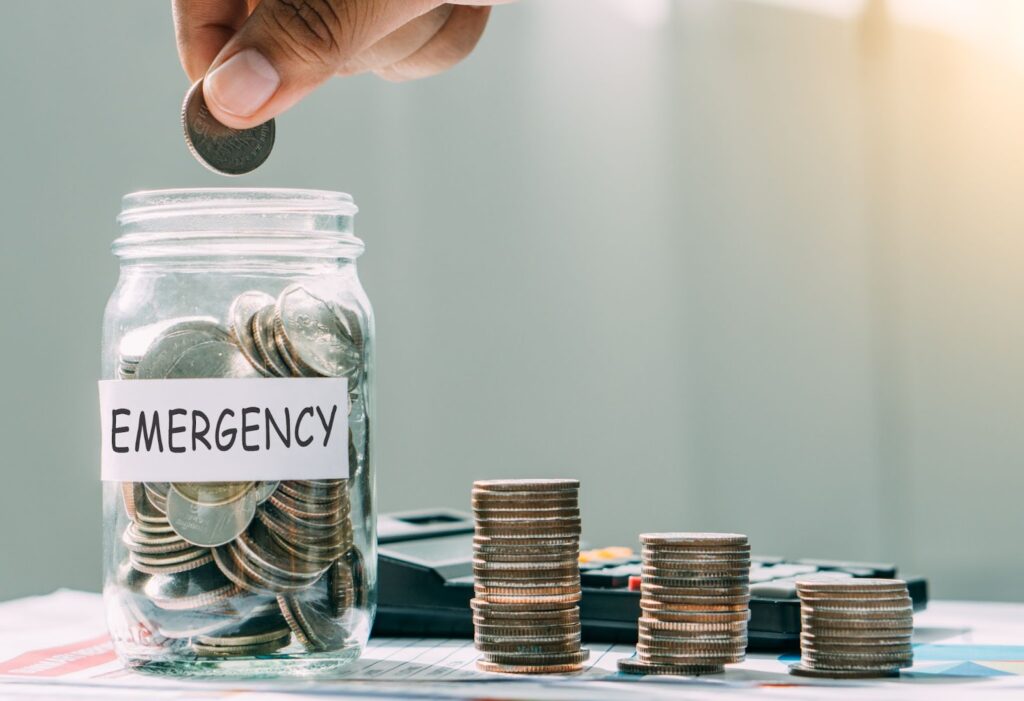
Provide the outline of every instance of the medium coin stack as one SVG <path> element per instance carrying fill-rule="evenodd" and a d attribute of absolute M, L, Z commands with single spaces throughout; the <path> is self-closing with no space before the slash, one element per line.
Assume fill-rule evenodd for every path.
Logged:
<path fill-rule="evenodd" d="M 581 649 L 579 547 L 581 524 L 578 498 L 580 481 L 571 479 L 547 479 L 539 480 L 490 480 L 474 482 L 472 496 L 475 524 L 473 569 L 475 597 L 472 601 L 476 648 L 483 654 L 477 665 L 481 671 L 512 673 L 572 673 L 581 670 L 589 652 Z"/>
<path fill-rule="evenodd" d="M 349 479 L 227 482 L 123 482 L 120 487 L 127 523 L 120 540 L 126 554 L 116 580 L 125 610 L 156 644 L 186 644 L 199 656 L 249 656 L 267 654 L 296 641 L 310 650 L 321 651 L 343 646 L 354 608 L 365 605 L 365 585 L 361 555 L 354 546 Z M 192 378 L 345 377 L 349 379 L 349 455 L 351 475 L 366 468 L 368 425 L 363 396 L 363 336 L 358 315 L 298 284 L 286 287 L 277 298 L 258 291 L 242 292 L 229 307 L 226 328 L 213 317 L 187 317 L 165 320 L 124 335 L 116 365 L 117 376 L 124 380 Z"/>
<path fill-rule="evenodd" d="M 641 535 L 642 550 L 641 593 L 638 641 L 635 657 L 619 660 L 620 671 L 636 674 L 698 675 L 724 672 L 724 664 L 739 662 L 744 659 L 749 617 L 749 583 L 750 547 L 746 535 L 709 533 L 652 533 Z"/>
<path fill-rule="evenodd" d="M 807 578 L 796 583 L 800 601 L 802 625 L 800 662 L 791 666 L 790 671 L 795 675 L 835 678 L 860 678 L 898 676 L 900 668 L 912 666 L 913 607 L 906 584 L 903 580 L 858 578 L 838 579 Z"/>

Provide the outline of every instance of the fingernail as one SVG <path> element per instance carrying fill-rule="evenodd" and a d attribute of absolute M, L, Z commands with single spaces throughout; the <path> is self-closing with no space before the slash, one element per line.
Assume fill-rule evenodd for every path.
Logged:
<path fill-rule="evenodd" d="M 245 49 L 231 57 L 207 76 L 204 82 L 204 96 L 226 112 L 241 117 L 247 117 L 257 112 L 275 93 L 280 83 L 280 77 L 269 61 L 257 49 Z"/>

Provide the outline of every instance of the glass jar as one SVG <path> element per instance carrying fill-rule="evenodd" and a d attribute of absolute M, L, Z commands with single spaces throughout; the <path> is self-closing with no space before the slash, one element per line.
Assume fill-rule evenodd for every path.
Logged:
<path fill-rule="evenodd" d="M 118 656 L 132 668 L 179 675 L 279 676 L 328 674 L 357 658 L 367 642 L 375 609 L 376 551 L 372 436 L 374 389 L 374 327 L 370 305 L 358 279 L 355 260 L 364 250 L 352 227 L 356 207 L 348 195 L 325 191 L 235 188 L 150 191 L 127 194 L 118 220 L 123 231 L 112 247 L 120 262 L 120 278 L 105 310 L 100 389 L 104 515 L 104 596 L 109 627 Z"/>

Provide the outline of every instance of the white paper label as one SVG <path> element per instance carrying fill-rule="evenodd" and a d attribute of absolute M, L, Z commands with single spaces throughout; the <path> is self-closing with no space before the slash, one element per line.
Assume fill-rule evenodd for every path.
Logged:
<path fill-rule="evenodd" d="M 126 380 L 104 380 L 99 382 L 102 439 L 101 479 L 116 481 L 193 482 L 348 478 L 348 399 L 346 378 L 287 378 L 225 379 Z"/>

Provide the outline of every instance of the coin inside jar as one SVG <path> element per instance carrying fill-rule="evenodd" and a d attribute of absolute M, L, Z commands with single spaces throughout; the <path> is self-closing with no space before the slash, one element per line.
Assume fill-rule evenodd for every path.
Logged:
<path fill-rule="evenodd" d="M 249 362 L 262 374 L 266 376 L 274 374 L 263 358 L 259 350 L 252 325 L 256 314 L 263 308 L 274 304 L 275 300 L 272 296 L 260 291 L 247 291 L 235 298 L 229 310 L 228 315 L 231 335 Z"/>
<path fill-rule="evenodd" d="M 184 351 L 166 373 L 164 379 L 219 378 L 257 378 L 263 375 L 254 367 L 236 345 L 228 341 L 212 341 L 198 344 Z"/>
<path fill-rule="evenodd" d="M 257 492 L 250 488 L 232 501 L 208 504 L 186 499 L 177 489 L 173 489 L 168 493 L 167 504 L 167 519 L 176 533 L 192 544 L 205 547 L 214 547 L 226 544 L 239 536 L 250 524 L 256 512 Z"/>
<path fill-rule="evenodd" d="M 214 322 L 196 322 L 185 327 L 171 327 L 159 335 L 147 349 L 137 365 L 134 376 L 138 379 L 165 379 L 184 354 L 194 347 L 204 343 L 215 342 L 225 342 L 229 339 L 227 332 Z"/>
<path fill-rule="evenodd" d="M 289 355 L 303 368 L 307 368 L 317 374 L 330 377 L 353 376 L 360 371 L 360 351 L 344 323 L 335 312 L 333 306 L 302 285 L 292 285 L 284 290 L 277 301 L 276 329 L 280 332 Z"/>
<path fill-rule="evenodd" d="M 230 502 L 242 496 L 254 486 L 255 482 L 205 482 L 197 483 L 177 482 L 171 484 L 171 488 L 184 498 L 195 503 L 209 505 Z"/>

